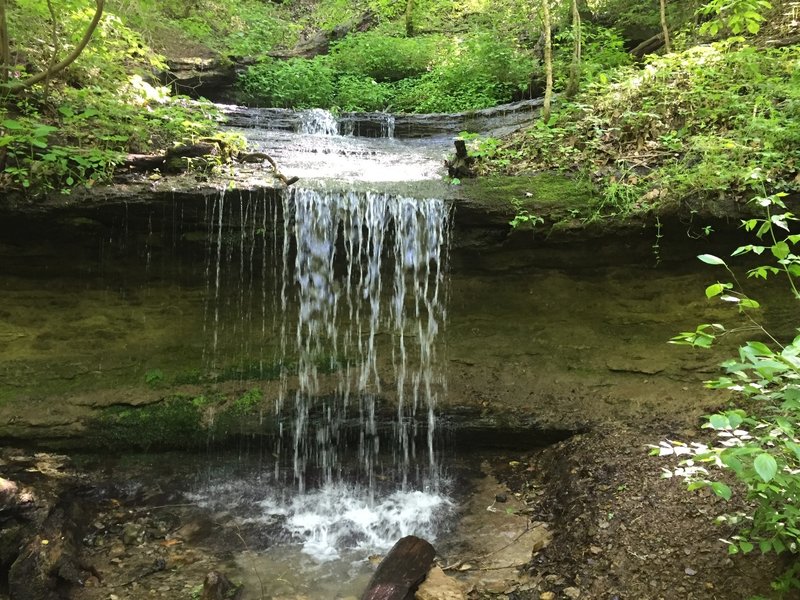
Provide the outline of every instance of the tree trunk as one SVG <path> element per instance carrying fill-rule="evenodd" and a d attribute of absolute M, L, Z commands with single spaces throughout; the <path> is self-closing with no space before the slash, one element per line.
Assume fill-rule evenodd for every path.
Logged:
<path fill-rule="evenodd" d="M 435 557 L 435 551 L 431 544 L 420 538 L 413 536 L 406 536 L 398 541 L 381 562 L 362 596 L 360 600 L 413 600 L 416 590 L 425 579 Z"/>
<path fill-rule="evenodd" d="M 671 43 L 669 35 L 669 31 L 667 22 L 666 17 L 666 0 L 660 0 L 660 17 L 663 34 L 665 49 L 667 53 L 671 52 Z"/>
<path fill-rule="evenodd" d="M 573 33 L 574 39 L 573 54 L 573 58 L 570 69 L 570 76 L 566 92 L 567 98 L 572 98 L 577 94 L 580 84 L 582 52 L 582 30 L 580 13 L 578 7 L 578 0 L 572 0 Z"/>
<path fill-rule="evenodd" d="M 79 43 L 68 56 L 58 63 L 42 72 L 28 78 L 24 80 L 18 81 L 9 86 L 9 91 L 13 93 L 18 92 L 44 80 L 49 78 L 63 70 L 75 61 L 86 47 L 91 39 L 93 34 L 99 23 L 103 13 L 105 0 L 96 0 L 96 11 L 93 18 Z"/>
<path fill-rule="evenodd" d="M 544 100 L 542 110 L 542 118 L 545 123 L 549 122 L 551 114 L 551 106 L 553 90 L 553 74 L 552 51 L 552 39 L 550 13 L 548 0 L 542 0 L 542 15 L 544 30 L 544 58 L 546 78 L 546 84 Z"/>
<path fill-rule="evenodd" d="M 0 61 L 2 64 L 0 68 L 0 80 L 4 83 L 8 83 L 10 64 L 10 42 L 8 34 L 8 28 L 6 12 L 6 8 L 7 0 L 0 0 Z"/>
<path fill-rule="evenodd" d="M 414 33 L 413 12 L 414 14 L 414 0 L 407 0 L 405 15 L 405 25 L 406 33 L 407 37 L 413 37 Z"/>

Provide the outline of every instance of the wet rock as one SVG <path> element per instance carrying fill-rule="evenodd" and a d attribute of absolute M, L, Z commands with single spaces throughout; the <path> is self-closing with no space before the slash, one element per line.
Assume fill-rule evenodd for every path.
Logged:
<path fill-rule="evenodd" d="M 455 579 L 446 575 L 440 567 L 434 566 L 429 572 L 425 580 L 418 589 L 415 595 L 415 600 L 466 600 L 466 592 L 462 584 Z"/>
<path fill-rule="evenodd" d="M 133 523 L 129 523 L 125 525 L 123 530 L 122 539 L 123 543 L 127 546 L 135 545 L 140 542 L 140 537 L 142 533 L 142 528 L 137 524 Z"/>
<path fill-rule="evenodd" d="M 184 539 L 190 542 L 195 542 L 200 541 L 208 537 L 213 532 L 214 524 L 210 517 L 206 515 L 201 515 L 180 527 L 174 534 L 178 537 Z"/>
<path fill-rule="evenodd" d="M 85 572 L 79 554 L 83 517 L 79 502 L 67 497 L 50 512 L 38 533 L 24 545 L 18 557 L 10 567 L 8 575 L 8 595 L 16 600 L 40 600 L 53 597 L 56 591 L 66 589 L 73 585 L 82 585 Z"/>
<path fill-rule="evenodd" d="M 223 573 L 217 571 L 212 571 L 207 574 L 203 584 L 203 591 L 201 596 L 201 600 L 238 600 L 242 597 L 243 591 L 243 587 L 234 585 Z"/>

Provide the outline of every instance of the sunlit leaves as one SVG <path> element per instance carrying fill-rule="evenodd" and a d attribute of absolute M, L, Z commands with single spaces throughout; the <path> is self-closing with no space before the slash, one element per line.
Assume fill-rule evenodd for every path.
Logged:
<path fill-rule="evenodd" d="M 696 257 L 701 261 L 707 264 L 712 265 L 725 265 L 725 261 L 724 261 L 716 256 L 709 254 L 703 254 Z"/>

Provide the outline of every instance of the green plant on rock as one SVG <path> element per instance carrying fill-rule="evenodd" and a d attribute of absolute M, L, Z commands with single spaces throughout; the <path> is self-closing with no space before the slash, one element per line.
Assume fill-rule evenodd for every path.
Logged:
<path fill-rule="evenodd" d="M 719 281 L 706 287 L 706 298 L 717 298 L 738 307 L 768 341 L 749 341 L 740 347 L 738 358 L 723 362 L 724 376 L 706 383 L 709 388 L 731 391 L 748 401 L 747 406 L 707 416 L 705 426 L 717 433 L 716 441 L 710 444 L 663 441 L 653 452 L 662 456 L 687 456 L 676 469 L 665 470 L 666 476 L 681 476 L 688 480 L 690 489 L 708 487 L 719 497 L 729 501 L 734 491 L 728 484 L 713 477 L 709 469 L 714 466 L 728 472 L 736 482 L 735 489 L 743 489 L 753 509 L 723 516 L 719 520 L 735 527 L 735 534 L 726 540 L 730 554 L 748 554 L 757 549 L 762 553 L 791 554 L 796 562 L 800 552 L 800 392 L 800 335 L 785 343 L 768 332 L 751 314 L 760 305 L 743 292 L 734 272 L 722 258 L 708 254 L 699 256 L 701 262 L 726 269 L 732 281 Z M 744 228 L 755 233 L 759 243 L 741 246 L 733 252 L 733 257 L 748 254 L 771 257 L 771 262 L 748 269 L 748 278 L 763 279 L 777 275 L 786 276 L 794 301 L 800 301 L 796 280 L 800 273 L 800 257 L 797 253 L 800 235 L 791 233 L 791 225 L 799 219 L 788 210 L 780 192 L 772 195 L 764 194 L 753 199 L 764 211 L 764 216 L 743 221 Z M 673 343 L 709 347 L 718 333 L 726 331 L 720 324 L 703 324 L 693 332 L 684 332 L 672 339 Z M 787 571 L 773 586 L 779 593 L 800 589 L 796 566 Z M 756 185 L 763 190 L 763 182 Z"/>

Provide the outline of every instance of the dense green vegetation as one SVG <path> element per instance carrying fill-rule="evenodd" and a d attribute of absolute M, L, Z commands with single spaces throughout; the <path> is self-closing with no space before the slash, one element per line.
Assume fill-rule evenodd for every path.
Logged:
<path fill-rule="evenodd" d="M 791 2 L 756 0 L 712 0 L 690 3 L 621 0 L 551 1 L 552 65 L 539 3 L 514 0 L 343 1 L 173 0 L 97 1 L 0 0 L 2 11 L 0 90 L 0 188 L 33 195 L 108 182 L 126 154 L 150 152 L 216 135 L 215 108 L 204 101 L 178 96 L 158 82 L 170 58 L 216 57 L 220 63 L 249 59 L 235 88 L 241 100 L 254 105 L 299 108 L 319 107 L 342 111 L 447 112 L 476 109 L 555 90 L 553 109 L 531 127 L 505 140 L 470 138 L 480 174 L 539 175 L 538 205 L 562 202 L 565 214 L 596 217 L 656 213 L 669 203 L 687 215 L 702 207 L 712 212 L 719 199 L 751 200 L 766 213 L 743 224 L 760 239 L 733 252 L 770 256 L 775 259 L 748 272 L 751 277 L 785 276 L 795 302 L 800 268 L 791 202 L 800 190 L 800 53 Z M 800 339 L 774 339 L 760 326 L 761 339 L 743 344 L 738 358 L 725 364 L 726 375 L 710 385 L 739 394 L 739 405 L 708 419 L 708 426 L 735 443 L 692 448 L 693 458 L 729 469 L 737 489 L 698 470 L 690 471 L 694 486 L 708 486 L 723 499 L 743 490 L 754 507 L 752 513 L 732 516 L 743 528 L 730 541 L 731 552 L 800 553 L 800 515 L 796 508 L 800 462 Z M 177 401 L 150 411 L 109 413 L 107 425 L 123 430 L 152 429 L 153 437 L 193 435 L 200 418 L 197 404 Z M 705 295 L 730 303 L 751 316 L 758 302 L 744 295 L 732 269 L 726 279 L 709 285 Z M 674 340 L 704 348 L 725 331 L 720 324 L 706 323 Z M 302 56 L 292 50 L 320 33 L 339 32 L 328 48 Z M 522 204 L 515 224 L 537 225 L 537 216 Z M 792 570 L 780 584 L 786 591 L 800 585 Z M 703 254 L 704 262 L 728 269 L 727 260 Z M 594 203 L 589 214 L 578 205 L 583 197 Z M 563 181 L 576 191 L 563 200 Z M 367 25 L 344 35 L 358 21 Z M 174 422 L 174 432 L 157 427 Z"/>
<path fill-rule="evenodd" d="M 616 69 L 610 77 L 594 81 L 574 101 L 560 103 L 548 124 L 542 121 L 500 147 L 484 165 L 485 170 L 511 172 L 554 169 L 575 172 L 596 181 L 601 190 L 606 214 L 621 215 L 647 210 L 668 200 L 702 202 L 722 195 L 747 197 L 754 177 L 765 180 L 773 191 L 793 191 L 798 188 L 794 177 L 800 164 L 800 130 L 796 125 L 800 112 L 800 78 L 797 67 L 800 56 L 797 46 L 777 49 L 757 48 L 736 40 L 698 46 L 648 60 L 644 68 L 629 66 Z"/>

